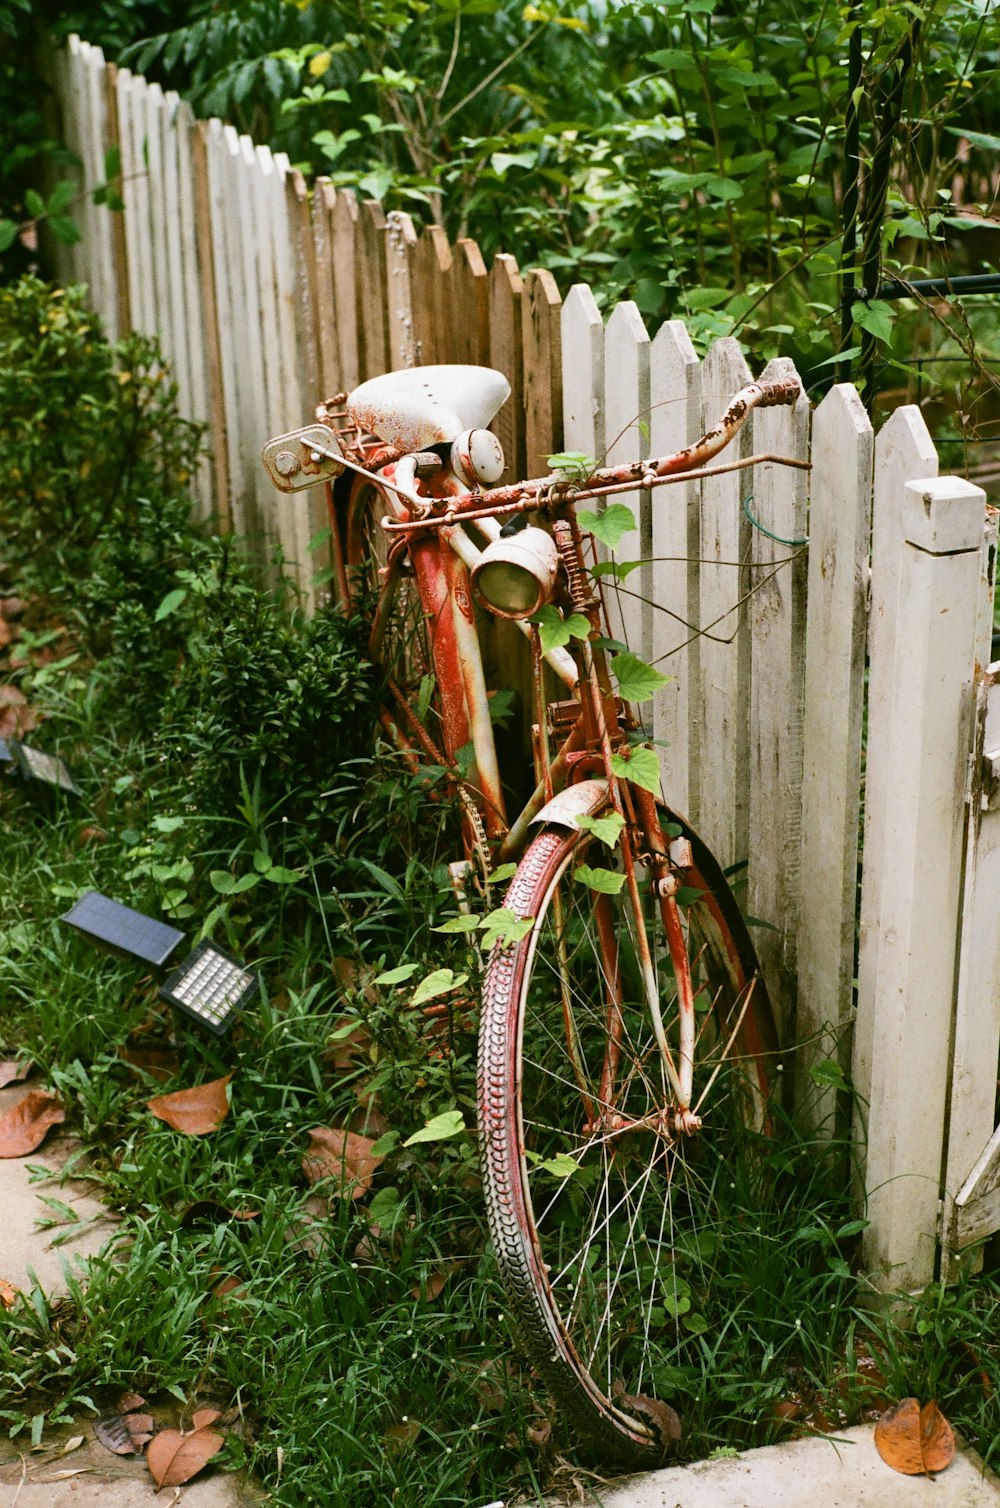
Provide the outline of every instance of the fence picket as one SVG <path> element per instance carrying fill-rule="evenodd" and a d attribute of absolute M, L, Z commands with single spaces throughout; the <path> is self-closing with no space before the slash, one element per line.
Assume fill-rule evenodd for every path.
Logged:
<path fill-rule="evenodd" d="M 853 386 L 834 386 L 813 415 L 803 721 L 802 834 L 799 881 L 802 899 L 797 940 L 798 1003 L 795 1037 L 802 1043 L 799 1080 L 803 1085 L 811 1068 L 848 1050 L 842 1031 L 850 1016 L 852 994 L 867 570 L 873 440 L 871 424 Z M 826 1123 L 837 1107 L 835 1091 L 830 1087 L 818 1095 L 809 1090 L 814 1125 Z"/>
<path fill-rule="evenodd" d="M 101 49 L 82 43 L 77 61 L 81 74 L 83 117 L 79 124 L 85 189 L 83 234 L 90 242 L 88 257 L 88 280 L 91 285 L 91 298 L 103 321 L 109 340 L 117 336 L 117 304 L 113 250 L 111 238 L 111 215 L 106 207 L 95 204 L 92 197 L 93 190 L 105 181 L 104 167 L 107 135 L 104 83 L 106 65 Z"/>
<path fill-rule="evenodd" d="M 606 464 L 614 466 L 649 455 L 649 337 L 637 306 L 631 300 L 616 305 L 607 323 L 605 334 L 604 391 Z M 614 502 L 631 510 L 637 529 L 624 536 L 615 555 L 619 561 L 643 560 L 643 564 L 622 582 L 610 575 L 604 579 L 604 591 L 610 614 L 612 636 L 623 640 L 632 652 L 648 659 L 651 654 L 651 613 L 642 602 L 652 596 L 652 547 L 651 501 L 649 492 L 636 490 L 614 496 Z M 651 713 L 649 705 L 642 712 Z"/>
<path fill-rule="evenodd" d="M 545 475 L 549 455 L 562 448 L 562 374 L 559 331 L 561 301 L 554 278 L 547 269 L 532 269 L 524 276 L 522 303 L 522 338 L 525 421 L 525 461 L 529 476 Z"/>
<path fill-rule="evenodd" d="M 127 251 L 123 209 L 111 212 L 110 242 L 113 272 L 115 311 L 113 328 L 118 339 L 132 329 L 129 300 Z M 121 174 L 121 134 L 118 107 L 117 78 L 118 72 L 116 64 L 106 65 L 103 82 L 104 104 L 108 150 L 117 155 L 120 170 L 117 179 L 112 178 L 112 185 L 124 204 L 124 186 Z"/>
<path fill-rule="evenodd" d="M 260 446 L 277 430 L 290 430 L 310 421 L 320 396 L 317 389 L 315 325 L 310 289 L 313 279 L 311 264 L 312 235 L 302 211 L 307 208 L 304 182 L 299 186 L 286 153 L 275 153 L 271 192 L 273 205 L 269 221 L 277 318 L 277 369 L 281 392 L 266 413 L 255 453 L 259 483 L 265 495 L 267 511 L 276 524 L 284 555 L 284 573 L 297 582 L 307 608 L 314 606 L 311 540 L 326 527 L 323 493 L 318 487 L 290 500 L 277 493 L 259 463 Z M 304 321 L 310 325 L 310 336 L 305 336 Z M 308 365 L 310 351 L 313 365 Z"/>
<path fill-rule="evenodd" d="M 665 798 L 676 810 L 697 820 L 698 800 L 697 783 L 691 761 L 699 710 L 699 641 L 692 628 L 699 620 L 699 577 L 700 533 L 699 494 L 696 482 L 680 482 L 655 492 L 652 499 L 652 597 L 658 608 L 653 617 L 653 656 L 658 668 L 672 678 L 654 697 L 654 737 L 667 748 L 660 758 Z M 657 456 L 673 453 L 700 437 L 702 429 L 700 362 L 682 321 L 666 321 L 650 346 L 650 454 Z"/>
<path fill-rule="evenodd" d="M 891 724 L 889 713 L 895 692 L 893 684 L 896 624 L 891 608 L 895 599 L 897 559 L 889 543 L 898 537 L 901 501 L 905 482 L 914 477 L 932 477 L 938 474 L 938 457 L 920 410 L 912 404 L 896 410 L 880 430 L 874 450 L 872 553 L 868 631 L 869 678 L 868 687 L 868 727 L 865 756 L 866 799 L 864 817 L 864 852 L 881 852 L 884 847 L 884 811 L 875 793 L 888 789 L 888 767 Z M 874 998 L 877 988 L 881 939 L 881 875 L 874 867 L 866 874 L 861 903 L 858 966 L 858 990 L 868 999 Z M 871 1017 L 857 1019 L 854 1036 L 853 1067 L 854 1085 L 863 1108 L 869 1102 L 871 1091 L 870 1069 L 872 1045 L 867 1036 Z"/>
<path fill-rule="evenodd" d="M 351 391 L 360 382 L 359 336 L 356 277 L 359 209 L 355 195 L 350 189 L 338 191 L 333 212 L 333 268 L 336 329 L 340 382 L 343 389 Z"/>
<path fill-rule="evenodd" d="M 769 463 L 754 468 L 747 508 L 760 525 L 751 531 L 751 597 L 748 604 L 750 639 L 750 786 L 753 798 L 748 807 L 747 903 L 750 914 L 768 924 L 756 931 L 755 942 L 782 1038 L 788 1040 L 783 1028 L 794 1020 L 796 934 L 799 906 L 804 668 L 803 646 L 806 614 L 807 549 L 803 543 L 807 526 L 807 472 Z M 753 453 L 771 453 L 805 461 L 809 459 L 810 406 L 804 390 L 795 406 L 758 409 L 752 416 Z M 791 360 L 779 358 L 766 366 L 761 380 L 796 380 L 799 376 Z"/>
<path fill-rule="evenodd" d="M 417 236 L 411 217 L 402 211 L 392 211 L 387 218 L 386 253 L 387 285 L 386 296 L 391 369 L 409 368 L 417 364 L 417 355 L 413 307 L 413 288 Z"/>
<path fill-rule="evenodd" d="M 700 651 L 700 702 L 698 765 L 699 819 L 703 835 L 725 866 L 747 859 L 749 699 L 749 639 L 745 615 L 739 606 L 747 578 L 740 563 L 747 559 L 750 526 L 741 515 L 741 472 L 707 478 L 702 484 L 701 506 Z M 714 424 L 735 392 L 752 379 L 738 342 L 727 337 L 711 346 L 702 365 L 703 409 L 706 425 Z M 717 457 L 718 464 L 749 453 L 750 436 L 745 426 Z"/>
<path fill-rule="evenodd" d="M 605 452 L 604 394 L 605 336 L 603 320 L 590 287 L 585 284 L 576 284 L 570 290 L 562 307 L 561 330 L 564 447 L 567 451 L 582 453 L 600 464 Z"/>
<path fill-rule="evenodd" d="M 885 790 L 872 790 L 884 811 L 883 849 L 866 853 L 864 885 L 877 867 L 880 872 L 882 945 L 874 999 L 859 992 L 858 1019 L 870 1013 L 871 1088 L 868 1121 L 866 1262 L 876 1286 L 909 1289 L 925 1285 L 934 1275 L 958 932 L 958 908 L 942 899 L 960 896 L 965 794 L 973 721 L 972 687 L 979 608 L 978 591 L 985 493 L 962 479 L 947 477 L 908 482 L 903 491 L 894 612 L 894 696 Z"/>
<path fill-rule="evenodd" d="M 228 472 L 228 436 L 223 383 L 220 326 L 220 298 L 223 293 L 216 281 L 216 241 L 222 234 L 221 221 L 213 215 L 209 170 L 208 145 L 209 123 L 196 121 L 190 136 L 191 160 L 192 220 L 198 272 L 198 327 L 202 333 L 205 391 L 205 406 L 196 417 L 207 416 L 209 423 L 212 514 L 217 527 L 225 531 L 229 523 Z"/>
<path fill-rule="evenodd" d="M 488 364 L 490 347 L 489 326 L 489 282 L 487 270 L 477 243 L 470 238 L 460 238 L 456 243 L 453 254 L 452 277 L 452 293 L 454 313 L 453 330 L 453 360 L 481 365 Z"/>
<path fill-rule="evenodd" d="M 149 184 L 145 156 L 144 98 L 146 86 L 144 80 L 135 77 L 125 68 L 118 73 L 117 86 L 121 135 L 125 234 L 128 259 L 128 283 L 132 328 L 147 334 L 155 330 L 152 295 L 153 287 L 150 262 L 152 245 L 149 212 Z"/>
<path fill-rule="evenodd" d="M 321 177 L 316 180 L 313 188 L 311 217 L 315 274 L 315 316 L 318 352 L 318 387 L 323 398 L 331 397 L 341 389 L 340 366 L 336 334 L 336 318 L 333 249 L 335 236 L 334 217 L 336 191 L 329 179 Z"/>
<path fill-rule="evenodd" d="M 525 475 L 523 408 L 522 281 L 516 259 L 508 254 L 498 254 L 491 269 L 489 283 L 490 346 L 489 364 L 507 377 L 511 387 L 510 397 L 496 418 L 493 427 L 501 442 L 506 460 L 504 481 L 512 481 Z"/>
<path fill-rule="evenodd" d="M 388 335 L 386 317 L 386 220 L 379 201 L 369 200 L 362 203 L 357 224 L 356 255 L 356 285 L 358 317 L 360 375 L 364 380 L 390 370 Z"/>
<path fill-rule="evenodd" d="M 452 252 L 446 233 L 441 225 L 427 225 L 422 229 L 414 254 L 412 278 L 412 308 L 416 363 L 426 365 L 443 362 L 453 349 L 451 337 L 452 304 L 451 295 Z"/>
<path fill-rule="evenodd" d="M 181 197 L 177 118 L 181 102 L 177 93 L 167 92 L 161 101 L 159 112 L 159 141 L 161 158 L 162 188 L 158 197 L 162 203 L 164 244 L 161 255 L 165 266 L 165 292 L 170 312 L 170 323 L 174 331 L 172 367 L 173 376 L 178 388 L 178 405 L 182 413 L 191 417 L 195 413 L 191 377 L 192 357 L 190 348 L 191 322 L 187 305 L 182 227 L 183 208 Z"/>

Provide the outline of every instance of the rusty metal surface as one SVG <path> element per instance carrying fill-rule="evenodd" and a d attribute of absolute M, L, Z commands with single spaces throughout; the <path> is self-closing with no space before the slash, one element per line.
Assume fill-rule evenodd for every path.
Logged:
<path fill-rule="evenodd" d="M 449 444 L 467 431 L 486 428 L 510 394 L 510 386 L 503 374 L 489 368 L 459 365 L 417 367 L 380 376 L 365 382 L 347 397 L 347 412 L 352 421 L 362 429 L 407 451 L 419 451 L 436 444 Z"/>

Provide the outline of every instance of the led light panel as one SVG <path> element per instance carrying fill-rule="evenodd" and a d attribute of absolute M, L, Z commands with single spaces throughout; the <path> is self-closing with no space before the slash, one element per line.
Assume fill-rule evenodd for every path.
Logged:
<path fill-rule="evenodd" d="M 9 740 L 8 745 L 15 763 L 23 777 L 28 780 L 36 780 L 76 795 L 80 794 L 64 761 L 58 757 L 33 748 L 17 740 Z"/>
<path fill-rule="evenodd" d="M 162 968 L 185 936 L 184 932 L 118 903 L 95 891 L 89 891 L 61 918 L 96 943 L 124 955 L 137 958 L 150 965 Z"/>
<path fill-rule="evenodd" d="M 200 943 L 167 980 L 159 992 L 160 996 L 183 1011 L 219 1036 L 225 1032 L 239 1011 L 259 994 L 259 978 L 240 961 L 217 945 L 207 940 Z"/>

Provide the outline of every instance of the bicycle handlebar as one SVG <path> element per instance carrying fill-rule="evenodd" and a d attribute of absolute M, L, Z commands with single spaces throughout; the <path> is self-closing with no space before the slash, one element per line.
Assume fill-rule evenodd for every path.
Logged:
<path fill-rule="evenodd" d="M 767 383 L 753 382 L 741 389 L 732 399 L 717 424 L 692 445 L 670 455 L 595 470 L 577 484 L 563 472 L 466 495 L 454 501 L 454 519 L 541 506 L 547 496 L 556 501 L 581 501 L 619 491 L 627 491 L 637 486 L 648 489 L 698 469 L 719 453 L 736 435 L 753 409 L 794 404 L 803 392 L 798 378 Z M 385 526 L 392 531 L 448 522 L 440 516 L 413 520 L 408 523 L 385 520 Z M 769 454 L 753 458 L 808 468 L 808 463 Z M 737 460 L 735 466 L 748 464 Z"/>

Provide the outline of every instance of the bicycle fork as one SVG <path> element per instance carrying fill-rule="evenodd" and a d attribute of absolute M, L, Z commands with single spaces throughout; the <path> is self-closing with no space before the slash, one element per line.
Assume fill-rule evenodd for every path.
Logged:
<path fill-rule="evenodd" d="M 634 942 L 647 1006 L 657 1046 L 676 1104 L 657 1113 L 655 1130 L 664 1135 L 690 1134 L 700 1129 L 701 1119 L 691 1110 L 696 1018 L 690 963 L 677 901 L 678 882 L 660 840 L 655 798 L 637 786 L 631 793 L 637 802 L 641 827 L 651 862 L 653 891 L 660 909 L 676 984 L 679 1022 L 678 1062 L 671 1050 L 661 1012 L 656 966 L 645 921 L 632 843 L 626 837 L 621 850 L 626 887 L 634 920 Z M 623 1033 L 621 981 L 617 945 L 610 916 L 603 927 L 601 918 L 610 908 L 602 896 L 596 908 L 603 957 L 615 960 L 605 980 L 608 1008 L 605 1057 L 601 1077 L 598 1118 L 585 1093 L 588 1128 L 616 1131 L 646 1128 L 651 1117 L 632 1122 L 614 1110 L 616 1080 Z M 606 675 L 600 675 L 589 639 L 577 640 L 581 671 L 579 683 L 584 712 L 600 751 L 613 809 L 627 824 L 628 816 L 619 780 L 612 766 L 612 734 L 619 731 L 613 694 Z M 584 565 L 580 532 L 574 518 L 555 520 L 552 532 L 566 575 L 573 610 L 586 617 L 594 633 L 601 633 L 600 605 L 589 589 Z M 578 1063 L 568 988 L 564 981 L 563 996 L 569 1049 L 582 1090 L 582 1066 Z"/>

